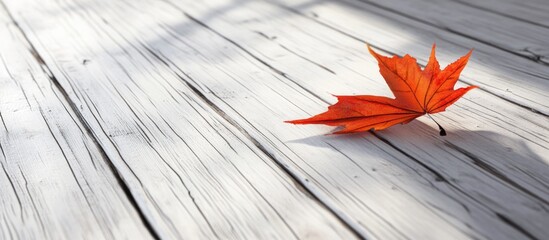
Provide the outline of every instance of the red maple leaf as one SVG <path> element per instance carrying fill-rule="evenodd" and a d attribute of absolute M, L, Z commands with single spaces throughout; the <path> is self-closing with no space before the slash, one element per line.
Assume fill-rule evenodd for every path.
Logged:
<path fill-rule="evenodd" d="M 403 58 L 395 55 L 391 58 L 379 55 L 368 46 L 369 51 L 378 61 L 381 74 L 396 98 L 368 95 L 346 96 L 335 96 L 339 99 L 336 104 L 329 106 L 328 111 L 306 119 L 294 120 L 285 122 L 296 124 L 323 124 L 333 126 L 340 126 L 344 128 L 334 134 L 351 133 L 373 130 L 381 130 L 400 123 L 405 124 L 422 115 L 442 112 L 466 93 L 478 86 L 470 86 L 465 88 L 453 89 L 473 50 L 441 70 L 435 55 L 435 44 L 433 44 L 432 51 L 426 67 L 422 70 L 414 58 L 407 54 Z M 444 129 L 437 123 L 440 129 L 440 135 L 445 135 Z"/>

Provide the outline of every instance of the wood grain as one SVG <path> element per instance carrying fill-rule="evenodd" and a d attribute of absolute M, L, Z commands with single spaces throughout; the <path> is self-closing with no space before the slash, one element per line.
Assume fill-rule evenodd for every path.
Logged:
<path fill-rule="evenodd" d="M 31 47 L 25 43 L 25 39 L 3 9 L 0 8 L 0 22 L 4 27 L 0 29 L 0 88 L 0 151 L 0 190 L 0 239 L 112 239 L 117 238 L 150 239 L 151 236 L 140 218 L 138 213 L 126 195 L 101 151 L 64 98 L 62 93 L 43 71 L 40 63 L 34 56 Z"/>
<path fill-rule="evenodd" d="M 121 8 L 123 2 L 96 1 L 92 2 L 80 1 L 66 2 L 42 1 L 12 1 L 7 4 L 35 47 L 75 105 L 124 180 L 147 218 L 160 238 L 167 239 L 308 239 L 353 239 L 356 235 L 321 203 L 305 191 L 266 154 L 236 128 L 220 116 L 175 74 L 146 48 L 120 34 L 110 26 L 117 23 L 113 16 L 104 15 Z"/>

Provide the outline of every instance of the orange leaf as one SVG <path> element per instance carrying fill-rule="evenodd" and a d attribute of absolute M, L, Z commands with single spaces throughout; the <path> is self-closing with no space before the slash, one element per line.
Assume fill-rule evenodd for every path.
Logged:
<path fill-rule="evenodd" d="M 381 130 L 400 123 L 405 124 L 422 115 L 442 112 L 475 86 L 470 86 L 465 88 L 453 89 L 473 50 L 441 70 L 435 55 L 436 44 L 433 44 L 432 51 L 427 65 L 422 71 L 415 59 L 409 55 L 401 57 L 395 55 L 391 58 L 379 55 L 368 46 L 370 53 L 377 59 L 381 73 L 395 97 L 394 99 L 386 97 L 366 95 L 352 96 L 335 96 L 339 99 L 336 104 L 329 106 L 328 111 L 306 119 L 294 120 L 285 122 L 296 124 L 323 124 L 333 126 L 344 126 L 341 130 L 334 134 L 350 133 L 373 130 Z M 446 135 L 440 124 L 441 135 Z"/>

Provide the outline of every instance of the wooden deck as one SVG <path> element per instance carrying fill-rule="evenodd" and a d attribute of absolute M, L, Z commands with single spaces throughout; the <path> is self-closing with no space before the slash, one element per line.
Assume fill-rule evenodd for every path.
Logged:
<path fill-rule="evenodd" d="M 382 0 L 198 0 L 2 0 L 0 38 L 0 150 L 0 239 L 406 239 L 549 239 L 549 2 L 542 0 Z M 368 94 L 392 96 L 365 46 L 366 42 L 383 54 L 411 54 L 425 65 L 432 43 L 437 42 L 439 59 L 444 66 L 474 47 L 475 51 L 457 86 L 480 85 L 436 118 L 449 134 L 440 138 L 435 124 L 426 117 L 381 132 L 347 135 L 325 135 L 333 128 L 321 126 L 293 126 L 282 121 L 306 117 L 323 111 L 336 100 L 331 94 Z"/>

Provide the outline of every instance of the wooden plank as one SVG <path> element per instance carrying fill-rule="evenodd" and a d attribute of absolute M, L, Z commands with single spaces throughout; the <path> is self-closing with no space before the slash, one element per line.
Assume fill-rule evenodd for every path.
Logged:
<path fill-rule="evenodd" d="M 485 11 L 494 13 L 521 21 L 536 25 L 543 27 L 549 27 L 549 17 L 546 12 L 549 12 L 549 4 L 543 0 L 486 0 L 482 1 L 468 0 L 456 0 L 456 2 L 481 9 Z"/>
<path fill-rule="evenodd" d="M 38 60 L 34 58 L 32 50 L 25 42 L 24 38 L 4 10 L 0 7 L 0 22 L 3 26 L 0 30 L 0 67 L 0 148 L 2 152 L 0 156 L 0 239 L 119 239 L 123 238 L 142 239 L 150 239 L 151 236 L 109 166 L 106 159 L 56 86 L 43 71 Z"/>
<path fill-rule="evenodd" d="M 97 25 L 123 44 L 148 49 L 158 57 L 147 64 L 155 64 L 159 60 L 167 64 L 180 76 L 236 123 L 296 176 L 303 176 L 305 186 L 365 236 L 376 238 L 439 238 L 450 235 L 456 238 L 486 238 L 509 239 L 546 236 L 547 232 L 543 223 L 547 222 L 546 184 L 547 158 L 545 118 L 481 92 L 472 93 L 443 121 L 452 135 L 444 140 L 434 136 L 436 131 L 430 122 L 417 121 L 408 126 L 397 127 L 377 136 L 360 135 L 332 137 L 318 136 L 329 129 L 316 126 L 297 128 L 283 124 L 282 120 L 308 115 L 324 110 L 326 105 L 321 99 L 330 99 L 327 88 L 342 93 L 356 91 L 352 86 L 361 79 L 369 83 L 373 92 L 387 93 L 376 87 L 381 82 L 367 77 L 343 79 L 352 76 L 375 73 L 377 69 L 373 63 L 361 54 L 363 45 L 346 48 L 351 40 L 326 28 L 319 32 L 321 26 L 302 17 L 260 2 L 245 3 L 218 1 L 211 5 L 195 2 L 179 2 L 184 10 L 198 18 L 186 18 L 172 6 L 156 2 L 133 1 L 129 2 L 102 2 L 85 7 Z M 39 43 L 51 35 L 55 40 L 47 41 L 49 48 L 65 37 L 44 33 L 32 42 Z M 516 127 L 502 117 L 498 105 L 520 126 L 539 124 L 526 129 Z M 29 19 L 38 14 L 27 10 L 20 16 Z M 335 58 L 333 66 L 324 63 L 328 57 Z M 492 124 L 477 124 L 481 119 Z M 82 35 L 83 39 L 98 37 Z M 55 62 L 63 60 L 60 53 Z M 295 43 L 291 48 L 282 44 Z M 85 24 L 73 23 L 81 28 Z M 492 112 L 485 107 L 498 109 Z M 528 171 L 530 177 L 520 171 Z M 475 105 L 478 100 L 484 105 Z M 515 132 L 523 139 L 517 139 Z"/>
<path fill-rule="evenodd" d="M 402 55 L 407 54 L 417 56 L 420 63 L 425 64 L 428 57 L 425 53 L 430 51 L 433 41 L 439 46 L 438 57 L 440 61 L 448 63 L 453 61 L 472 48 L 475 48 L 474 57 L 469 61 L 467 69 L 461 76 L 461 82 L 480 86 L 483 90 L 543 114 L 549 116 L 549 107 L 547 103 L 549 98 L 549 85 L 545 83 L 549 80 L 549 68 L 541 66 L 537 63 L 462 36 L 444 31 L 371 5 L 354 0 L 334 1 L 324 1 L 316 4 L 312 4 L 305 0 L 289 1 L 274 1 L 289 8 L 293 11 L 297 11 L 352 37 L 365 42 L 394 54 Z"/>
<path fill-rule="evenodd" d="M 546 40 L 549 39 L 549 30 L 545 27 L 522 21 L 486 11 L 473 6 L 466 5 L 450 0 L 439 0 L 434 3 L 427 0 L 402 1 L 396 0 L 379 1 L 363 0 L 357 0 L 367 5 L 372 5 L 380 7 L 405 17 L 439 28 L 439 31 L 449 31 L 466 37 L 533 60 L 545 64 L 549 64 L 549 47 Z M 536 5 L 541 5 L 541 9 L 549 10 L 549 4 L 538 4 Z M 499 5 L 510 7 L 509 3 L 500 3 L 492 5 Z M 510 8 L 508 12 L 513 12 L 515 8 Z"/>
<path fill-rule="evenodd" d="M 24 1 L 5 1 L 40 54 L 76 106 L 115 166 L 129 186 L 144 213 L 161 238 L 232 239 L 352 239 L 356 236 L 315 198 L 305 191 L 264 153 L 199 97 L 165 65 L 135 41 L 130 41 L 109 26 L 118 25 L 119 20 L 108 14 L 114 8 L 127 7 L 121 2 L 99 1 L 90 2 Z"/>

